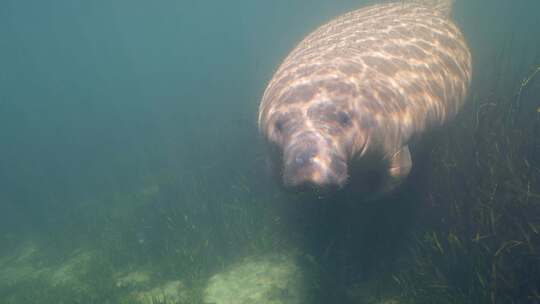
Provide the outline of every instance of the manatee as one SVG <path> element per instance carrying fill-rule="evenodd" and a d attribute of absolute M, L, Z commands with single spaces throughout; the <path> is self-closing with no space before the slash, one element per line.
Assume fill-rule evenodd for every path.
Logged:
<path fill-rule="evenodd" d="M 276 166 L 284 187 L 292 189 L 340 189 L 349 183 L 357 187 L 357 178 L 367 190 L 376 193 L 388 193 L 401 184 L 411 171 L 412 161 L 409 146 L 415 144 L 430 130 L 444 125 L 456 115 L 465 102 L 471 78 L 471 54 L 461 31 L 451 19 L 452 0 L 433 1 L 404 1 L 371 5 L 342 15 L 321 26 L 307 36 L 288 54 L 271 79 L 263 94 L 258 113 L 258 128 L 280 165 Z"/>

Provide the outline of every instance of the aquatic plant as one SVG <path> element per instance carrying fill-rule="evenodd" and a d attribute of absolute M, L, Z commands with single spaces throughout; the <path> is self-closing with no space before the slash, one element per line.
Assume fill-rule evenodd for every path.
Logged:
<path fill-rule="evenodd" d="M 440 303 L 540 303 L 540 287 L 537 283 L 540 276 L 540 185 L 540 117 L 536 110 L 523 111 L 522 96 L 540 70 L 538 66 L 520 84 L 516 93 L 496 94 L 473 100 L 474 110 L 460 118 L 463 123 L 455 127 L 438 148 L 433 151 L 429 177 L 425 181 L 432 191 L 425 197 L 425 217 L 438 220 L 426 225 L 416 233 L 410 248 L 413 259 L 413 267 L 394 275 L 394 280 L 401 288 L 404 301 L 419 303 L 432 303 L 435 298 Z"/>

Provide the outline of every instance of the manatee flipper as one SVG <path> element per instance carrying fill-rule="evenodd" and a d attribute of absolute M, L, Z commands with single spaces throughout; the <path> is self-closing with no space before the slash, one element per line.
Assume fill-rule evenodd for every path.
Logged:
<path fill-rule="evenodd" d="M 412 166 L 412 162 L 410 152 L 408 146 L 404 146 L 399 150 L 390 158 L 388 170 L 387 175 L 388 176 L 383 187 L 383 192 L 389 192 L 391 191 L 401 184 L 402 181 L 407 177 L 411 170 Z"/>

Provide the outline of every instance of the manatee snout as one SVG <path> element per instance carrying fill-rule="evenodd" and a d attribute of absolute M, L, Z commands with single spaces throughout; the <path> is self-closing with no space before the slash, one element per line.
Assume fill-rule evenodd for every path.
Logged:
<path fill-rule="evenodd" d="M 316 140 L 305 138 L 299 138 L 285 147 L 283 155 L 283 182 L 285 186 L 290 189 L 305 190 L 309 189 L 328 190 L 339 189 L 345 185 L 347 178 L 347 165 L 346 160 L 342 157 L 328 145 L 322 145 Z"/>

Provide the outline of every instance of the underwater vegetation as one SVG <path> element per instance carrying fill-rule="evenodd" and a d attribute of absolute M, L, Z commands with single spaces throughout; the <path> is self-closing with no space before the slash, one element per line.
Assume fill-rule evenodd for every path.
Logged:
<path fill-rule="evenodd" d="M 29 240 L 18 249 L 6 250 L 9 254 L 0 256 L 0 303 L 160 303 L 191 304 L 202 303 L 203 291 L 210 276 L 224 270 L 234 262 L 247 256 L 276 251 L 285 246 L 276 235 L 281 233 L 273 200 L 280 200 L 275 197 L 261 198 L 248 187 L 243 176 L 228 181 L 229 191 L 208 192 L 213 182 L 203 175 L 194 175 L 180 180 L 168 174 L 149 177 L 141 190 L 123 193 L 113 193 L 88 201 L 80 202 L 49 234 Z"/>
<path fill-rule="evenodd" d="M 0 303 L 192 303 L 232 303 L 236 293 L 263 303 L 326 303 L 335 298 L 343 303 L 540 303 L 540 121 L 537 105 L 529 103 L 537 94 L 540 77 L 540 66 L 536 66 L 520 81 L 500 80 L 516 85 L 512 88 L 494 86 L 474 90 L 469 106 L 429 153 L 417 207 L 421 214 L 413 217 L 419 221 L 411 232 L 395 219 L 399 214 L 405 222 L 410 204 L 405 201 L 349 207 L 344 204 L 303 204 L 286 194 L 256 185 L 244 174 L 229 176 L 225 184 L 223 177 L 199 173 L 180 175 L 166 171 L 147 177 L 139 191 L 108 194 L 77 203 L 53 229 L 24 245 L 3 250 L 14 255 L 0 255 Z M 389 248 L 408 248 L 410 253 L 394 252 Z M 400 260 L 393 265 L 388 262 L 397 256 Z M 270 254 L 277 254 L 278 258 L 264 259 Z M 391 247 L 399 239 L 404 239 L 399 246 Z"/>
<path fill-rule="evenodd" d="M 494 60 L 492 67 L 481 66 L 481 81 L 472 85 L 470 101 L 460 115 L 431 146 L 423 171 L 407 193 L 398 193 L 390 202 L 362 205 L 344 193 L 331 202 L 308 201 L 299 195 L 280 192 L 253 159 L 260 156 L 254 133 L 237 131 L 245 124 L 227 130 L 211 127 L 170 151 L 161 143 L 178 139 L 160 133 L 152 142 L 160 157 L 176 159 L 172 169 L 165 159 L 145 169 L 123 171 L 124 166 L 105 166 L 132 157 L 144 161 L 146 157 L 121 153 L 110 156 L 104 144 L 107 160 L 91 174 L 106 190 L 99 192 L 92 186 L 80 185 L 84 194 L 69 186 L 82 182 L 76 179 L 61 190 L 75 194 L 27 195 L 29 203 L 20 217 L 4 212 L 8 221 L 0 224 L 0 303 L 194 304 L 231 304 L 240 294 L 245 303 L 305 304 L 491 303 L 540 303 L 540 65 L 527 63 L 527 73 L 503 54 Z M 196 131 L 213 112 L 192 115 L 197 123 L 185 132 Z M 240 110 L 225 101 L 227 109 L 222 118 L 226 122 Z M 25 189 L 50 187 L 54 182 L 35 185 L 31 181 Z M 252 108 L 254 103 L 242 93 L 238 100 Z M 220 74 L 201 68 L 198 72 L 211 74 L 221 84 Z M 256 84 L 238 81 L 241 92 Z M 5 232 L 2 228 L 13 228 L 15 224 L 25 227 L 18 230 Z M 194 155 L 183 151 L 196 144 Z M 234 142 L 223 134 L 224 130 L 234 135 Z M 122 178 L 114 178 L 116 171 L 122 171 Z M 204 90 L 212 91 L 203 83 Z"/>
<path fill-rule="evenodd" d="M 393 279 L 400 286 L 402 299 L 407 303 L 436 303 L 540 303 L 540 186 L 540 114 L 535 103 L 523 103 L 525 96 L 538 98 L 538 89 L 540 66 L 536 66 L 513 90 L 492 86 L 490 95 L 484 96 L 473 95 L 472 108 L 461 116 L 459 122 L 432 153 L 428 177 L 430 193 L 426 195 L 424 205 L 424 216 L 433 220 L 415 231 L 410 249 L 413 263 L 411 269 L 394 274 Z"/>

